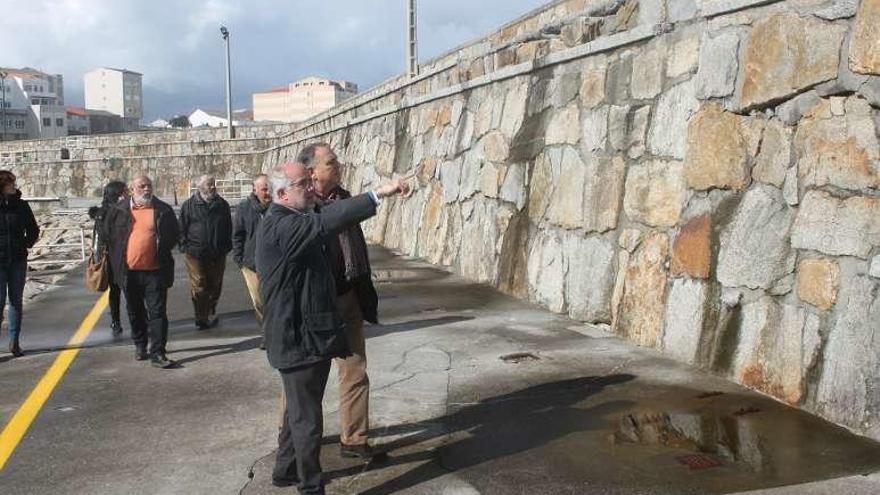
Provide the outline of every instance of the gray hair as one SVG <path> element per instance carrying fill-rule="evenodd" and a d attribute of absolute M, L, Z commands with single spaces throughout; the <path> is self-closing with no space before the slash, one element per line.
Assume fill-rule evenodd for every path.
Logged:
<path fill-rule="evenodd" d="M 212 180 L 216 181 L 215 177 L 212 175 L 206 174 L 197 178 L 195 182 L 196 187 L 200 187 L 204 185 L 208 181 Z"/>
<path fill-rule="evenodd" d="M 275 169 L 269 177 L 269 181 L 271 189 L 271 194 L 273 201 L 277 201 L 279 199 L 278 192 L 290 188 L 293 184 L 293 182 L 284 172 L 280 167 Z"/>

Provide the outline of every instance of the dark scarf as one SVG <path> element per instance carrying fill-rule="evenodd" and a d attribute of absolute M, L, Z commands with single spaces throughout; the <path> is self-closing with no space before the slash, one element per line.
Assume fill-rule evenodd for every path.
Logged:
<path fill-rule="evenodd" d="M 370 273 L 368 254 L 365 248 L 366 244 L 363 238 L 363 234 L 357 224 L 338 234 L 338 240 L 345 266 L 344 276 L 346 281 L 352 281 L 362 276 L 368 276 Z M 315 190 L 314 192 L 319 199 L 321 205 L 327 205 L 341 199 L 346 199 L 349 195 L 343 194 L 343 190 L 339 187 L 335 187 L 330 193 L 325 195 Z"/>

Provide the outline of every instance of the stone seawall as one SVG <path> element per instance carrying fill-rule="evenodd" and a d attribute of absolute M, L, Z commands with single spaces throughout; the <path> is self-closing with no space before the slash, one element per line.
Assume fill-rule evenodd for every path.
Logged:
<path fill-rule="evenodd" d="M 394 175 L 414 173 L 417 189 L 411 198 L 388 200 L 367 227 L 370 240 L 450 268 L 471 279 L 590 323 L 674 358 L 712 371 L 880 440 L 880 90 L 880 0 L 740 0 L 596 1 L 571 0 L 554 3 L 425 65 L 419 79 L 396 78 L 294 128 L 267 129 L 261 139 L 225 145 L 217 141 L 218 153 L 240 152 L 234 160 L 205 153 L 157 167 L 164 180 L 186 180 L 205 167 L 230 175 L 270 169 L 314 139 L 331 142 L 348 165 L 345 182 L 356 192 Z M 195 143 L 175 145 L 197 154 Z"/>

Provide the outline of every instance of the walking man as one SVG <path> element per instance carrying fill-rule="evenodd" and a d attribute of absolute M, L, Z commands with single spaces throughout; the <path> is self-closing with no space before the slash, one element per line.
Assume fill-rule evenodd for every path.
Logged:
<path fill-rule="evenodd" d="M 227 254 L 232 248 L 232 222 L 230 208 L 228 202 L 217 194 L 215 178 L 209 175 L 203 175 L 196 181 L 197 191 L 181 205 L 180 216 L 181 234 L 180 251 L 185 254 L 185 262 L 191 288 L 191 295 L 195 316 L 195 325 L 201 331 L 215 326 L 220 322 L 215 310 L 221 294 Z"/>
<path fill-rule="evenodd" d="M 377 324 L 378 297 L 372 281 L 366 242 L 360 224 L 354 224 L 334 236 L 326 238 L 325 252 L 336 290 L 336 305 L 345 323 L 345 334 L 351 355 L 334 359 L 338 369 L 340 432 L 340 454 L 344 457 L 370 459 L 374 454 L 367 441 L 369 426 L 369 387 L 364 329 L 364 320 Z M 305 147 L 298 156 L 298 160 L 310 170 L 318 209 L 324 208 L 340 200 L 350 198 L 351 194 L 341 186 L 341 165 L 332 149 L 325 143 L 315 143 Z"/>
<path fill-rule="evenodd" d="M 273 202 L 258 231 L 256 257 L 256 264 L 264 306 L 264 329 L 269 364 L 280 371 L 286 398 L 285 419 L 279 437 L 279 448 L 272 483 L 278 486 L 297 485 L 303 495 L 325 494 L 319 457 L 323 430 L 322 401 L 332 358 L 349 355 L 344 323 L 336 306 L 334 281 L 323 252 L 326 240 L 375 214 L 380 198 L 407 191 L 407 186 L 399 180 L 370 192 L 335 202 L 316 213 L 312 211 L 315 201 L 310 173 L 301 163 L 287 162 L 271 177 Z"/>
<path fill-rule="evenodd" d="M 125 295 L 137 360 L 145 360 L 149 357 L 153 366 L 167 369 L 175 364 L 166 357 L 168 322 L 166 307 L 168 288 L 172 287 L 174 276 L 174 264 L 172 250 L 178 241 L 179 229 L 172 207 L 153 196 L 151 180 L 145 176 L 137 176 L 130 184 L 131 199 L 123 199 L 108 209 L 104 223 L 104 239 L 108 240 L 111 271 L 115 281 L 122 288 Z"/>
<path fill-rule="evenodd" d="M 263 315 L 263 305 L 259 290 L 259 280 L 257 276 L 255 262 L 256 232 L 271 203 L 271 195 L 269 189 L 268 176 L 260 173 L 253 181 L 252 193 L 237 205 L 233 229 L 233 260 L 241 270 L 254 308 L 257 321 L 262 327 Z"/>

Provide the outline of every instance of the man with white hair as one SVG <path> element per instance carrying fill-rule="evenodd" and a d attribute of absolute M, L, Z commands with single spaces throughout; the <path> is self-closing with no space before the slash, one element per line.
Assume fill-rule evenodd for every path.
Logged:
<path fill-rule="evenodd" d="M 194 309 L 196 327 L 201 330 L 213 327 L 219 323 L 219 319 L 216 315 L 216 309 L 221 293 L 227 255 L 232 248 L 232 221 L 229 203 L 217 193 L 215 177 L 203 174 L 196 182 L 197 190 L 181 205 L 180 216 L 181 234 L 180 251 L 185 254 L 185 261 L 191 288 L 191 297 Z"/>
<path fill-rule="evenodd" d="M 373 216 L 381 198 L 408 191 L 408 186 L 399 179 L 373 191 L 335 202 L 316 213 L 312 210 L 316 202 L 310 171 L 299 162 L 285 162 L 274 174 L 271 181 L 273 202 L 258 231 L 256 262 L 264 308 L 264 331 L 268 360 L 280 372 L 286 397 L 285 417 L 279 437 L 279 447 L 272 479 L 275 486 L 297 485 L 301 494 L 324 494 L 324 487 L 319 456 L 323 430 L 322 400 L 333 358 L 350 355 L 344 322 L 337 307 L 335 282 L 324 254 L 324 242 L 342 231 Z"/>
<path fill-rule="evenodd" d="M 166 357 L 166 347 L 168 332 L 168 321 L 166 308 L 168 288 L 172 286 L 174 278 L 174 262 L 172 251 L 179 238 L 179 227 L 171 206 L 155 197 L 152 190 L 152 181 L 147 177 L 142 175 L 134 178 L 130 184 L 130 198 L 125 198 L 108 209 L 103 225 L 102 238 L 108 239 L 108 258 L 116 284 L 123 288 L 131 327 L 132 337 L 136 347 L 136 360 L 145 360 L 149 357 L 153 366 L 163 368 L 173 367 L 174 363 Z"/>

